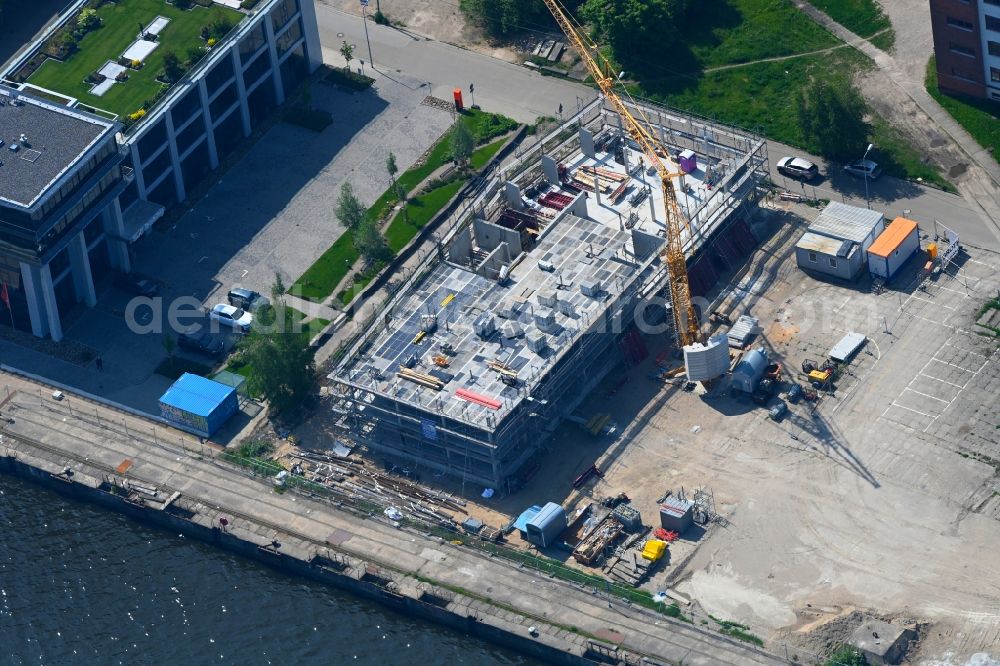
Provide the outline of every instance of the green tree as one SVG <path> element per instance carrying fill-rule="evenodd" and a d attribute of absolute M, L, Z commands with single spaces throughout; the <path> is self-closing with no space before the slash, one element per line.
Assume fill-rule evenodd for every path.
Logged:
<path fill-rule="evenodd" d="M 380 231 L 375 221 L 368 219 L 364 219 L 354 232 L 354 243 L 357 250 L 367 261 L 374 264 L 383 261 L 387 261 L 392 258 L 392 252 L 387 243 L 386 239 Z"/>
<path fill-rule="evenodd" d="M 390 151 L 386 159 L 386 169 L 392 181 L 393 185 L 397 182 L 395 177 L 398 172 L 398 167 L 396 161 L 395 155 Z"/>
<path fill-rule="evenodd" d="M 357 229 L 365 217 L 366 211 L 364 207 L 354 193 L 352 185 L 347 181 L 342 185 L 335 212 L 339 221 L 348 229 L 353 230 Z"/>
<path fill-rule="evenodd" d="M 454 161 L 461 166 L 465 166 L 470 158 L 472 154 L 474 146 L 474 139 L 471 132 L 461 116 L 460 116 L 453 125 L 450 135 L 451 156 Z"/>
<path fill-rule="evenodd" d="M 460 0 L 460 8 L 472 21 L 492 37 L 503 38 L 525 29 L 537 30 L 539 25 L 554 24 L 547 9 L 542 0 Z M 563 3 L 572 9 L 580 2 L 578 0 Z"/>
<path fill-rule="evenodd" d="M 355 49 L 354 45 L 349 44 L 345 41 L 343 41 L 339 51 L 344 58 L 346 63 L 344 68 L 350 70 L 350 63 L 353 58 L 354 49 Z"/>
<path fill-rule="evenodd" d="M 168 50 L 163 54 L 164 72 L 164 77 L 169 81 L 174 82 L 178 80 L 182 77 L 184 72 L 179 59 L 175 52 Z"/>
<path fill-rule="evenodd" d="M 796 104 L 798 119 L 809 148 L 830 159 L 844 162 L 858 159 L 864 151 L 871 128 L 865 119 L 868 108 L 859 92 L 849 80 L 824 78 L 812 81 L 797 97 Z"/>
<path fill-rule="evenodd" d="M 255 312 L 255 326 L 240 344 L 242 356 L 249 368 L 248 387 L 252 392 L 262 394 L 270 405 L 272 412 L 284 416 L 292 416 L 311 403 L 316 379 L 315 372 L 314 350 L 309 347 L 308 333 L 302 331 L 299 321 L 281 301 L 280 296 L 285 288 L 278 275 L 271 291 L 274 300 L 271 305 Z"/>
<path fill-rule="evenodd" d="M 90 31 L 97 28 L 101 25 L 101 20 L 95 9 L 87 8 L 81 11 L 77 19 L 77 23 L 80 28 L 85 31 Z"/>
<path fill-rule="evenodd" d="M 390 151 L 386 160 L 386 168 L 392 182 L 392 190 L 398 199 L 402 204 L 403 208 L 404 220 L 409 223 L 408 214 L 408 193 L 405 186 L 396 180 L 396 175 L 398 172 L 398 167 L 394 153 Z"/>
<path fill-rule="evenodd" d="M 693 6 L 692 0 L 586 0 L 580 11 L 581 16 L 595 27 L 600 41 L 611 47 L 616 61 L 630 72 L 645 72 L 650 66 L 657 65 L 670 57 L 670 52 L 677 47 L 684 22 Z"/>

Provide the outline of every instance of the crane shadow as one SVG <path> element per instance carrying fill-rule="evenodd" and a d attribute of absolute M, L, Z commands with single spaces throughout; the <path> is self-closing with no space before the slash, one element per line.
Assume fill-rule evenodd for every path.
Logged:
<path fill-rule="evenodd" d="M 811 407 L 807 416 L 791 410 L 786 417 L 787 421 L 798 428 L 806 437 L 788 432 L 806 447 L 821 454 L 852 472 L 876 489 L 882 486 L 875 476 L 849 446 L 845 438 L 834 423 L 822 415 L 817 407 Z"/>

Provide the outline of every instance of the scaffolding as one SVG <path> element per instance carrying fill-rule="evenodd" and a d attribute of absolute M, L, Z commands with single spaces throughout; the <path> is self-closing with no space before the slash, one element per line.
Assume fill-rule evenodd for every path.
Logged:
<path fill-rule="evenodd" d="M 369 449 L 471 483 L 507 491 L 524 465 L 611 369 L 634 359 L 636 307 L 664 294 L 666 273 L 656 254 L 662 243 L 662 199 L 649 186 L 645 167 L 628 144 L 617 115 L 597 100 L 480 182 L 454 217 L 445 221 L 442 239 L 417 272 L 381 307 L 329 375 L 333 408 L 341 431 Z M 767 176 L 766 143 L 759 137 L 652 105 L 642 108 L 670 149 L 697 151 L 701 168 L 687 176 L 685 209 L 691 222 L 684 244 L 691 255 L 738 212 L 749 217 L 756 204 L 758 186 Z M 658 320 L 670 322 L 663 307 Z"/>

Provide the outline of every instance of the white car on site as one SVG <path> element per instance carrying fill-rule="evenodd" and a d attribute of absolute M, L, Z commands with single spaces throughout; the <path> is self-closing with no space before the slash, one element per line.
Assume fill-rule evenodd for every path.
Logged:
<path fill-rule="evenodd" d="M 249 333 L 253 320 L 253 316 L 240 308 L 224 303 L 219 303 L 213 307 L 209 314 L 210 319 L 217 321 L 222 324 L 245 333 Z"/>

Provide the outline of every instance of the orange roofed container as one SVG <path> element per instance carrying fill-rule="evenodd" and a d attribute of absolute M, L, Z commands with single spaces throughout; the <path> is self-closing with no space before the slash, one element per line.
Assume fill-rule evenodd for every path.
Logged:
<path fill-rule="evenodd" d="M 919 248 L 919 228 L 915 221 L 901 217 L 897 217 L 884 230 L 867 250 L 869 270 L 872 275 L 887 280 L 891 279 L 896 273 L 912 256 Z"/>

